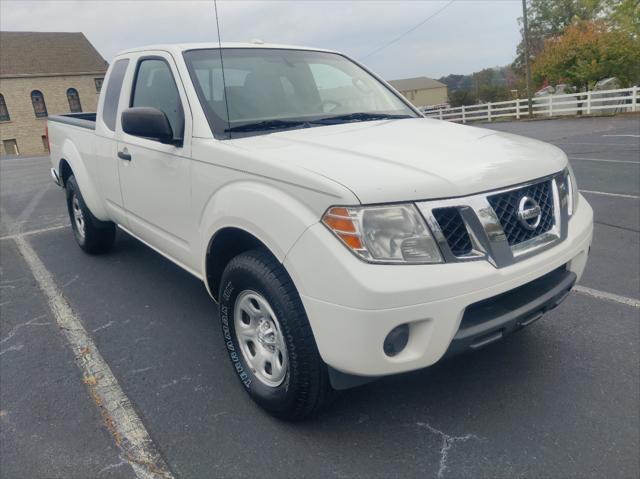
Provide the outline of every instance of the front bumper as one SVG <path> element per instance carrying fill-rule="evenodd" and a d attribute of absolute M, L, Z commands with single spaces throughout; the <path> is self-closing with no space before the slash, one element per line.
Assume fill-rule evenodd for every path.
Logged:
<path fill-rule="evenodd" d="M 470 305 L 465 310 L 459 328 L 450 344 L 446 354 L 448 356 L 460 353 L 465 351 L 478 349 L 496 341 L 513 332 L 532 323 L 541 318 L 543 314 L 559 305 L 568 295 L 576 281 L 577 275 L 564 266 L 557 269 L 531 282 L 506 292 Z"/>
<path fill-rule="evenodd" d="M 466 310 L 469 306 L 527 284 L 563 266 L 573 275 L 571 283 L 578 280 L 584 271 L 592 238 L 593 211 L 584 198 L 580 197 L 579 205 L 569 223 L 567 238 L 555 246 L 530 258 L 503 268 L 497 268 L 485 261 L 431 265 L 374 265 L 361 262 L 342 246 L 323 225 L 317 224 L 309 228 L 288 254 L 284 263 L 299 291 L 322 358 L 329 366 L 343 373 L 364 376 L 381 376 L 423 368 L 437 362 L 450 348 L 456 349 L 454 340 Z M 383 351 L 383 340 L 392 329 L 403 323 L 410 323 L 409 343 L 397 356 L 389 357 Z"/>

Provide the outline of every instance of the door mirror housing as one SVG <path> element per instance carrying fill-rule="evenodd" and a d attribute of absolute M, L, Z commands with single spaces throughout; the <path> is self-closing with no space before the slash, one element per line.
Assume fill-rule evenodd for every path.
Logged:
<path fill-rule="evenodd" d="M 123 111 L 121 118 L 122 128 L 125 133 L 158 141 L 167 144 L 182 144 L 182 138 L 175 138 L 170 124 L 166 114 L 157 108 L 149 107 L 132 107 Z"/>

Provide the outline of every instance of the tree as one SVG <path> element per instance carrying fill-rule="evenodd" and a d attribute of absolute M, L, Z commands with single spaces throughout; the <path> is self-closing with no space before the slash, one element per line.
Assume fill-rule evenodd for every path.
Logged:
<path fill-rule="evenodd" d="M 448 91 L 451 92 L 462 89 L 463 90 L 471 90 L 473 87 L 473 81 L 471 75 L 451 74 L 445 77 L 441 77 L 439 81 L 444 83 L 448 86 Z"/>
<path fill-rule="evenodd" d="M 604 0 L 531 0 L 531 5 L 529 9 L 529 25 L 532 31 L 541 32 L 544 34 L 553 35 L 561 34 L 566 28 L 574 23 L 578 20 L 595 20 L 600 16 L 611 3 Z"/>
<path fill-rule="evenodd" d="M 608 4 L 607 21 L 613 29 L 623 31 L 632 35 L 636 38 L 640 37 L 640 0 L 608 0 Z"/>
<path fill-rule="evenodd" d="M 489 102 L 497 102 L 509 100 L 513 97 L 512 96 L 510 90 L 505 86 L 483 85 L 479 90 L 479 100 L 484 103 Z"/>
<path fill-rule="evenodd" d="M 579 88 L 590 89 L 598 80 L 614 76 L 618 78 L 622 85 L 628 85 L 640 79 L 640 39 L 624 31 L 610 29 L 604 21 L 581 21 L 570 25 L 561 36 L 548 39 L 544 42 L 544 48 L 532 65 L 534 79 L 538 84 L 547 81 L 552 84 L 567 83 Z"/>
<path fill-rule="evenodd" d="M 545 40 L 561 35 L 568 26 L 577 21 L 593 21 L 604 15 L 607 10 L 613 10 L 617 4 L 626 0 L 529 0 L 528 12 L 529 30 L 529 52 L 530 58 L 536 58 L 544 48 Z M 517 47 L 516 58 L 512 67 L 521 74 L 524 74 L 524 41 L 522 40 Z M 522 17 L 517 20 L 522 26 Z"/>
<path fill-rule="evenodd" d="M 475 96 L 472 92 L 465 90 L 457 90 L 449 93 L 449 102 L 452 107 L 457 107 L 465 105 L 472 105 L 476 104 L 477 100 Z"/>

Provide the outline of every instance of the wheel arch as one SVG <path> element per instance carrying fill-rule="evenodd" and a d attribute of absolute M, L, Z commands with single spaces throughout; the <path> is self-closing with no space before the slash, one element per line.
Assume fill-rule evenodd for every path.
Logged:
<path fill-rule="evenodd" d="M 72 173 L 73 174 L 87 206 L 93 215 L 98 219 L 102 221 L 107 221 L 110 219 L 108 214 L 104 207 L 103 203 L 96 185 L 88 171 L 87 166 L 77 147 L 70 139 L 66 139 L 63 144 L 60 152 L 59 169 L 59 174 L 63 180 L 63 187 Z"/>
<path fill-rule="evenodd" d="M 243 229 L 236 227 L 224 227 L 216 232 L 210 240 L 206 250 L 205 267 L 205 273 L 204 277 L 206 286 L 211 296 L 218 302 L 218 292 L 223 272 L 229 262 L 236 256 L 250 250 L 259 249 L 267 252 L 275 257 L 273 253 L 261 240 L 251 233 Z"/>
<path fill-rule="evenodd" d="M 73 174 L 73 170 L 68 161 L 63 157 L 59 162 L 59 166 L 58 171 L 61 182 L 61 186 L 64 188 L 66 185 L 68 178 Z"/>
<path fill-rule="evenodd" d="M 250 249 L 262 249 L 269 252 L 282 264 L 288 252 L 309 226 L 319 221 L 316 214 L 305 204 L 287 191 L 260 182 L 244 180 L 227 184 L 210 197 L 200 214 L 200 271 L 211 296 L 217 300 L 219 281 L 225 266 L 232 257 Z"/>

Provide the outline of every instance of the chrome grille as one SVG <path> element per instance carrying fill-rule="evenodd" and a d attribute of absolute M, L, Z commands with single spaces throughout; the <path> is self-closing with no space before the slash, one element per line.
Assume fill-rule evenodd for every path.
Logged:
<path fill-rule="evenodd" d="M 465 225 L 457 208 L 452 207 L 450 208 L 437 208 L 432 211 L 435 218 L 439 225 L 443 235 L 444 235 L 452 252 L 456 256 L 462 256 L 468 254 L 472 251 L 472 243 Z"/>
<path fill-rule="evenodd" d="M 554 215 L 553 194 L 550 180 L 494 195 L 488 196 L 487 200 L 494 210 L 502 226 L 508 242 L 511 247 L 536 237 L 550 230 L 554 224 Z M 537 202 L 541 210 L 541 217 L 539 225 L 533 230 L 526 228 L 518 218 L 518 208 L 520 200 L 525 196 L 531 198 Z"/>
<path fill-rule="evenodd" d="M 539 253 L 565 239 L 568 231 L 568 192 L 566 186 L 566 170 L 528 183 L 489 192 L 455 198 L 418 202 L 417 206 L 429 226 L 446 262 L 455 262 L 479 260 L 486 260 L 496 267 L 504 267 Z M 523 216 L 535 208 L 534 200 L 540 208 L 540 216 Z M 518 215 L 521 201 L 528 206 L 520 212 L 526 225 L 520 222 Z M 532 225 L 539 220 L 537 227 Z M 526 196 L 529 200 L 522 200 Z"/>

